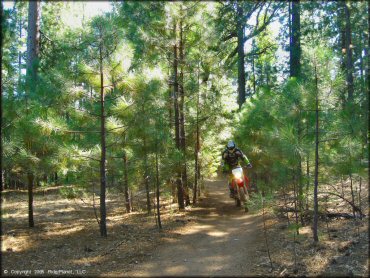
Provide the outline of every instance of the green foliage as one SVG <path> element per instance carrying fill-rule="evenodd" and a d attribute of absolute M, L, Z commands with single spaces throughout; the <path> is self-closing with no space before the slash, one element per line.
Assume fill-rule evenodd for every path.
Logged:
<path fill-rule="evenodd" d="M 82 190 L 79 189 L 74 187 L 68 186 L 64 186 L 59 189 L 59 193 L 63 198 L 72 199 L 79 198 L 83 196 L 83 194 Z"/>
<path fill-rule="evenodd" d="M 253 193 L 249 195 L 250 197 L 247 201 L 245 205 L 248 209 L 250 213 L 252 213 L 259 212 L 263 207 L 264 205 L 265 209 L 269 207 L 273 204 L 274 200 L 274 195 L 271 191 L 270 193 L 266 193 L 263 197 L 261 193 Z M 259 188 L 259 190 L 264 190 L 261 188 Z"/>
<path fill-rule="evenodd" d="M 71 3 L 44 3 L 41 24 L 41 48 L 37 81 L 25 78 L 27 2 L 15 1 L 15 9 L 5 10 L 4 42 L 2 68 L 4 135 L 2 139 L 4 168 L 9 177 L 24 181 L 31 171 L 37 179 L 57 173 L 62 183 L 74 185 L 60 190 L 62 195 L 69 197 L 78 196 L 83 191 L 91 192 L 99 180 L 100 152 L 100 57 L 101 53 L 105 98 L 108 186 L 122 188 L 124 183 L 123 156 L 127 156 L 128 183 L 131 190 L 142 190 L 146 168 L 151 187 L 155 184 L 155 155 L 159 156 L 159 173 L 161 186 L 175 177 L 185 160 L 190 184 L 194 182 L 197 123 L 200 135 L 199 163 L 202 177 L 215 177 L 220 161 L 220 155 L 226 142 L 233 138 L 253 164 L 250 174 L 265 193 L 266 207 L 277 191 L 292 189 L 293 184 L 312 184 L 312 169 L 314 153 L 315 100 L 317 93 L 320 100 L 320 181 L 328 182 L 352 175 L 367 178 L 368 147 L 367 143 L 368 95 L 364 93 L 368 88 L 365 71 L 366 29 L 366 2 L 351 2 L 355 90 L 353 103 L 343 103 L 346 87 L 344 61 L 338 34 L 344 28 L 337 2 L 301 2 L 301 15 L 302 77 L 286 79 L 287 66 L 281 53 L 287 48 L 284 39 L 289 31 L 287 19 L 288 3 L 238 2 L 243 11 L 247 40 L 245 58 L 248 99 L 239 112 L 236 100 L 236 81 L 238 74 L 236 66 L 236 25 L 237 11 L 235 2 L 150 2 L 132 1 L 114 2 L 112 12 L 86 19 L 81 15 L 78 22 L 70 22 L 71 13 L 83 13 L 83 2 L 75 12 Z M 180 21 L 183 28 L 184 62 L 177 68 L 183 75 L 186 151 L 176 149 L 174 128 L 173 63 L 174 44 L 178 42 Z M 282 18 L 281 36 L 275 37 L 271 23 L 262 28 L 269 16 Z M 253 210 L 261 208 L 261 195 L 253 195 L 248 204 Z M 311 168 L 310 177 L 303 177 L 307 159 Z M 301 181 L 296 175 L 301 161 Z M 318 92 L 315 87 L 315 72 L 318 77 Z M 26 93 L 32 85 L 36 91 Z"/>

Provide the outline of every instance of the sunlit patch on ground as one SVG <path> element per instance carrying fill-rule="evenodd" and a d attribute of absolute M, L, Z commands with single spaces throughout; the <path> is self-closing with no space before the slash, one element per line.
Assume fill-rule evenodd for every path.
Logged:
<path fill-rule="evenodd" d="M 227 235 L 228 233 L 220 231 L 209 231 L 211 232 L 207 232 L 207 235 L 215 237 L 222 237 Z"/>
<path fill-rule="evenodd" d="M 85 269 L 88 274 L 120 276 L 153 257 L 160 244 L 164 246 L 181 243 L 184 237 L 202 236 L 207 243 L 221 246 L 232 245 L 244 250 L 245 246 L 240 246 L 240 238 L 229 235 L 241 230 L 257 229 L 263 234 L 262 223 L 252 223 L 248 215 L 236 209 L 233 200 L 217 198 L 218 194 L 214 194 L 215 200 L 204 199 L 199 206 L 189 207 L 184 211 L 179 212 L 176 204 L 172 204 L 170 197 L 162 199 L 161 215 L 164 232 L 158 232 L 154 213 L 147 217 L 145 199 L 135 201 L 134 206 L 136 210 L 130 214 L 126 214 L 122 201 L 124 197 L 119 194 L 111 194 L 107 203 L 107 216 L 108 238 L 100 238 L 99 229 L 90 198 L 84 198 L 84 202 L 78 199 L 70 200 L 62 198 L 56 194 L 35 194 L 35 228 L 31 229 L 27 227 L 27 192 L 11 196 L 5 196 L 6 200 L 2 208 L 3 216 L 2 257 L 3 267 L 18 269 L 20 264 L 26 268 L 62 268 Z M 368 276 L 368 226 L 367 219 L 355 221 L 343 219 L 326 222 L 320 218 L 319 233 L 320 243 L 316 246 L 312 244 L 312 232 L 310 223 L 301 228 L 294 247 L 293 230 L 287 228 L 286 218 L 278 219 L 271 208 L 266 208 L 267 237 L 274 268 L 273 272 L 269 273 L 269 262 L 264 241 L 256 243 L 259 249 L 255 252 L 258 262 L 253 267 L 254 273 L 279 275 L 283 272 L 294 276 L 294 253 L 296 253 L 296 262 L 299 270 L 297 275 L 352 274 L 362 276 Z M 225 273 L 229 270 L 223 264 L 225 257 L 214 253 L 202 260 L 209 265 L 209 270 Z M 198 248 L 188 247 L 193 252 L 206 252 L 209 246 L 197 246 L 197 242 L 191 242 Z M 231 218 L 241 223 L 236 227 L 230 227 L 226 221 Z M 348 204 L 338 203 L 337 208 L 344 211 L 349 211 Z M 193 259 L 190 255 L 187 261 L 177 262 L 189 267 Z M 175 266 L 170 264 L 174 271 L 186 271 Z M 214 223 L 218 224 L 220 229 L 214 230 Z M 364 199 L 363 206 L 366 212 L 367 204 Z M 226 189 L 220 196 L 227 193 Z"/>
<path fill-rule="evenodd" d="M 2 244 L 2 260 L 3 266 L 9 269 L 16 269 L 20 266 L 31 269 L 36 267 L 42 269 L 85 269 L 89 275 L 94 274 L 114 272 L 115 267 L 121 273 L 148 257 L 155 246 L 167 238 L 173 238 L 177 235 L 171 231 L 190 222 L 184 220 L 186 212 L 179 212 L 176 204 L 169 198 L 162 199 L 161 216 L 164 229 L 162 233 L 158 232 L 154 213 L 147 217 L 144 197 L 142 201 L 138 196 L 134 200 L 134 211 L 129 214 L 125 213 L 123 202 L 124 198 L 123 194 L 109 193 L 107 200 L 107 220 L 108 238 L 100 238 L 99 229 L 92 205 L 94 200 L 85 196 L 81 199 L 65 199 L 58 194 L 58 187 L 51 190 L 46 190 L 44 194 L 37 191 L 34 196 L 34 212 L 35 228 L 28 228 L 28 214 L 27 191 L 13 192 L 7 192 L 3 193 L 2 214 L 3 227 Z M 95 204 L 99 215 L 98 201 L 95 197 Z"/>
<path fill-rule="evenodd" d="M 9 236 L 5 235 L 2 239 L 1 250 L 2 254 L 4 252 L 20 252 L 25 250 L 29 248 L 34 245 L 34 241 L 30 240 L 28 236 Z"/>

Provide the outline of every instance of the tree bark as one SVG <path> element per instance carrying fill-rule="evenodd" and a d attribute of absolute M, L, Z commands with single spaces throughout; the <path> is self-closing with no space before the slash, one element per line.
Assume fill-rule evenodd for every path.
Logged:
<path fill-rule="evenodd" d="M 255 96 L 256 92 L 256 82 L 255 65 L 255 55 L 252 55 L 252 71 L 253 77 L 252 75 L 253 81 L 253 93 Z M 254 54 L 255 48 L 255 41 L 253 38 L 252 43 L 252 51 Z"/>
<path fill-rule="evenodd" d="M 301 69 L 300 68 L 301 51 L 300 40 L 300 5 L 299 0 L 292 0 L 291 3 L 292 6 L 291 11 L 291 28 L 290 51 L 290 77 L 292 77 L 299 78 Z"/>
<path fill-rule="evenodd" d="M 185 100 L 184 81 L 184 49 L 183 26 L 183 22 L 181 18 L 180 23 L 180 30 L 179 53 L 180 74 L 179 83 L 179 91 L 180 99 L 179 108 L 180 130 L 180 143 L 181 149 L 183 156 L 182 168 L 181 172 L 183 191 L 184 189 L 185 204 L 186 206 L 190 205 L 190 201 L 189 194 L 187 176 L 186 150 L 186 142 L 185 123 L 184 100 Z"/>
<path fill-rule="evenodd" d="M 308 201 L 309 183 L 310 185 L 309 178 L 310 180 L 310 175 L 309 158 L 309 152 L 307 153 L 306 164 L 306 180 L 307 178 L 306 183 L 306 210 L 310 209 L 309 208 Z M 308 122 L 307 120 L 307 124 L 308 126 Z"/>
<path fill-rule="evenodd" d="M 37 75 L 37 68 L 39 53 L 39 48 L 40 32 L 39 28 L 40 18 L 40 1 L 29 1 L 28 20 L 28 26 L 27 49 L 27 74 L 30 79 L 31 77 L 31 88 L 34 89 L 36 81 Z"/>
<path fill-rule="evenodd" d="M 0 36 L 1 47 L 0 52 L 1 66 L 3 63 L 2 64 L 3 56 L 3 30 L 4 24 L 3 7 L 3 3 L 1 0 L 0 7 L 0 13 L 1 17 L 0 22 Z M 0 178 L 1 186 L 0 191 L 3 191 L 5 186 L 4 179 L 5 181 L 4 175 L 2 159 L 3 158 L 3 154 L 2 139 L 0 142 Z M 1 78 L 0 98 L 0 138 L 3 138 L 2 130 L 3 124 L 3 111 L 2 107 L 3 89 L 2 80 Z"/>
<path fill-rule="evenodd" d="M 303 191 L 302 172 L 302 157 L 300 153 L 298 153 L 297 173 L 298 191 L 298 206 L 300 213 L 300 221 L 302 226 L 304 226 L 303 212 L 304 206 L 303 201 Z M 297 126 L 298 145 L 301 146 L 302 137 L 301 132 L 302 134 L 301 119 L 301 108 L 299 111 L 298 123 Z"/>
<path fill-rule="evenodd" d="M 199 65 L 198 63 L 198 67 L 197 86 L 198 84 L 197 93 L 196 116 L 196 134 L 195 153 L 195 162 L 194 175 L 195 173 L 193 192 L 193 204 L 196 204 L 197 200 L 197 190 L 199 177 L 198 174 L 198 170 L 200 145 L 200 141 L 199 116 L 200 93 L 200 81 L 199 74 L 200 74 L 199 70 Z"/>
<path fill-rule="evenodd" d="M 315 119 L 316 124 L 315 131 L 315 167 L 314 174 L 315 178 L 314 185 L 314 213 L 313 232 L 314 242 L 318 242 L 318 189 L 318 185 L 319 163 L 319 111 L 318 84 L 318 80 L 316 64 L 315 65 L 315 81 L 316 95 L 316 99 L 315 104 L 316 102 Z"/>
<path fill-rule="evenodd" d="M 180 126 L 179 115 L 178 92 L 179 87 L 178 80 L 178 54 L 176 34 L 177 32 L 177 24 L 175 21 L 174 26 L 174 35 L 176 43 L 175 42 L 174 49 L 173 72 L 174 79 L 173 77 L 174 83 L 173 85 L 174 89 L 174 106 L 175 126 L 175 139 L 176 147 L 179 151 L 181 147 L 180 142 Z M 184 203 L 184 197 L 182 181 L 181 176 L 181 168 L 178 164 L 177 171 L 177 176 L 176 181 L 177 189 L 177 193 L 179 209 L 183 209 L 185 208 Z"/>
<path fill-rule="evenodd" d="M 366 96 L 366 100 L 365 107 L 367 123 L 367 130 L 370 130 L 369 123 L 370 125 L 369 110 L 369 102 L 370 86 L 369 81 L 370 83 L 370 61 L 369 57 L 370 39 L 370 34 L 368 31 L 367 33 L 367 38 L 368 42 L 365 48 L 364 49 L 364 56 L 366 59 L 365 64 L 366 62 L 367 66 L 365 66 L 365 72 Z M 370 140 L 369 135 L 370 137 L 370 132 L 366 132 L 366 140 L 365 140 L 367 145 L 369 144 Z M 368 26 L 370 26 L 370 5 L 368 2 Z M 370 159 L 368 159 L 368 177 L 370 177 Z"/>
<path fill-rule="evenodd" d="M 37 78 L 38 65 L 39 51 L 39 32 L 40 10 L 40 1 L 29 1 L 28 18 L 28 26 L 27 49 L 27 72 L 26 70 L 28 87 L 27 94 L 34 94 L 36 90 Z M 33 194 L 34 174 L 30 171 L 27 176 L 28 180 L 28 209 L 29 227 L 34 227 L 33 210 Z"/>
<path fill-rule="evenodd" d="M 124 151 L 123 158 L 123 163 L 124 181 L 124 188 L 125 202 L 126 212 L 129 213 L 131 212 L 131 206 L 129 194 L 128 177 L 127 160 L 127 156 L 126 151 Z"/>
<path fill-rule="evenodd" d="M 242 106 L 245 101 L 246 97 L 246 92 L 245 85 L 246 87 L 245 74 L 245 66 L 244 61 L 245 63 L 244 42 L 244 31 L 243 14 L 243 10 L 239 3 L 237 2 L 237 41 L 238 63 L 238 100 L 239 108 L 240 110 Z"/>
<path fill-rule="evenodd" d="M 354 205 L 355 203 L 355 199 L 353 187 L 353 180 L 351 172 L 349 175 L 350 179 L 350 183 L 351 195 L 351 200 Z M 353 206 L 352 208 L 352 212 L 354 217 L 356 217 L 356 212 Z"/>
<path fill-rule="evenodd" d="M 300 76 L 300 61 L 301 57 L 300 34 L 300 5 L 299 0 L 292 0 L 289 4 L 289 24 L 290 48 L 289 46 L 290 54 L 290 77 L 294 77 L 298 79 Z M 303 210 L 303 196 L 302 173 L 302 159 L 300 154 L 298 154 L 297 170 L 298 192 L 298 205 L 300 213 L 300 220 L 302 225 L 304 225 L 303 220 L 302 214 Z M 301 111 L 299 111 L 299 116 L 297 122 L 297 134 L 299 145 L 301 141 Z"/>
<path fill-rule="evenodd" d="M 340 48 L 340 54 L 341 52 L 340 59 L 340 67 L 341 69 L 345 74 L 346 70 L 346 62 L 345 55 L 346 51 L 345 34 L 345 27 L 343 23 L 344 21 L 345 23 L 345 15 L 344 10 L 342 6 L 342 1 L 338 1 L 338 7 L 337 24 L 338 28 L 340 31 L 340 36 L 339 43 L 338 47 Z M 345 89 L 340 89 L 340 97 L 341 101 L 342 109 L 344 109 L 346 101 L 346 94 Z"/>
<path fill-rule="evenodd" d="M 298 197 L 296 185 L 297 183 L 294 176 L 293 181 L 293 189 L 294 201 L 295 215 L 296 231 L 297 235 L 299 235 L 298 218 L 298 214 L 299 212 L 297 208 L 297 203 Z"/>
<path fill-rule="evenodd" d="M 144 147 L 144 155 L 145 159 L 144 164 L 144 180 L 146 193 L 147 203 L 147 210 L 148 216 L 151 212 L 151 207 L 150 196 L 149 179 L 148 162 L 147 164 L 148 158 L 147 146 L 146 141 L 146 136 L 144 133 L 144 139 L 143 137 L 144 144 L 143 149 Z M 144 111 L 143 112 L 144 114 Z"/>
<path fill-rule="evenodd" d="M 157 210 L 158 226 L 161 231 L 162 227 L 161 220 L 160 209 L 160 192 L 159 185 L 160 187 L 159 173 L 159 169 L 158 152 L 158 148 L 156 151 L 156 186 L 156 192 L 157 206 Z"/>
<path fill-rule="evenodd" d="M 21 84 L 21 75 L 22 75 L 21 71 L 22 67 L 21 68 L 22 57 L 22 53 L 20 49 L 18 52 L 18 87 L 17 91 L 18 91 Z M 23 26 L 22 22 L 22 18 L 20 15 L 19 22 L 19 38 L 21 41 L 22 37 L 22 32 Z"/>
<path fill-rule="evenodd" d="M 29 172 L 27 176 L 28 180 L 28 217 L 29 227 L 34 227 L 33 207 L 33 193 L 34 177 L 33 173 Z"/>
<path fill-rule="evenodd" d="M 171 79 L 168 83 L 169 89 L 168 109 L 168 121 L 170 130 L 173 130 L 173 116 L 174 98 L 174 94 L 172 89 L 173 83 L 174 85 L 174 80 Z M 167 58 L 169 62 L 168 71 L 168 76 L 170 76 L 171 60 L 171 53 L 169 50 Z"/>
<path fill-rule="evenodd" d="M 100 79 L 100 91 L 101 125 L 101 150 L 100 173 L 100 177 L 101 181 L 100 190 L 100 233 L 102 237 L 107 237 L 106 218 L 106 202 L 105 204 L 106 194 L 106 148 L 105 114 L 105 98 L 104 91 L 103 68 L 103 58 L 102 34 L 100 29 L 100 36 L 99 57 Z"/>
<path fill-rule="evenodd" d="M 348 7 L 345 1 L 341 1 L 342 4 L 345 12 L 345 38 L 346 60 L 346 76 L 348 95 L 348 101 L 352 102 L 354 93 L 353 67 L 352 40 L 351 29 L 350 12 Z"/>

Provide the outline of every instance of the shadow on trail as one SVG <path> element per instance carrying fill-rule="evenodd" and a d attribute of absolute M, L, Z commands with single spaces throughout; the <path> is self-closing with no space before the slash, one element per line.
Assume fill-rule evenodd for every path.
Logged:
<path fill-rule="evenodd" d="M 242 208 L 237 208 L 233 200 L 229 198 L 227 186 L 224 181 L 210 181 L 208 185 L 209 194 L 187 214 L 197 220 L 186 228 L 175 238 L 165 239 L 165 244 L 154 253 L 152 259 L 137 266 L 133 272 L 128 273 L 129 276 L 135 276 L 139 275 L 150 276 L 217 275 L 223 276 L 228 275 L 236 276 L 245 275 L 252 275 L 257 272 L 252 271 L 259 261 L 265 257 L 265 253 L 263 242 L 261 220 L 258 216 L 246 214 Z"/>

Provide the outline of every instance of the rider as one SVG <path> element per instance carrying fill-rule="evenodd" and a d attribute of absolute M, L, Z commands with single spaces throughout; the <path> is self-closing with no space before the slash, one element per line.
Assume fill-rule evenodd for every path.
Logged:
<path fill-rule="evenodd" d="M 233 140 L 229 141 L 226 148 L 223 152 L 222 155 L 222 159 L 221 166 L 224 173 L 228 173 L 228 184 L 230 192 L 230 197 L 233 198 L 235 193 L 233 188 L 231 184 L 232 180 L 232 169 L 239 164 L 239 159 L 243 160 L 247 165 L 247 167 L 251 168 L 252 166 L 248 159 L 246 155 L 244 155 L 242 151 L 236 147 L 236 146 Z"/>

